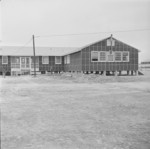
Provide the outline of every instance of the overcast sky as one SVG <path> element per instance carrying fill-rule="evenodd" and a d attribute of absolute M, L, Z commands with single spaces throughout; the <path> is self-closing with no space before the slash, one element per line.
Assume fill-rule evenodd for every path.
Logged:
<path fill-rule="evenodd" d="M 140 61 L 150 59 L 150 30 L 141 31 L 119 32 L 115 32 L 113 31 L 123 30 L 121 31 L 140 29 L 150 29 L 150 0 L 2 0 L 1 3 L 0 24 L 1 32 L 0 30 L 1 45 L 23 45 L 31 38 L 34 33 L 36 37 L 37 36 L 41 36 L 40 38 L 35 38 L 36 46 L 71 46 L 79 47 L 102 39 L 108 37 L 112 33 L 114 37 L 128 44 L 137 48 L 141 51 L 140 56 Z M 108 32 L 106 33 L 97 34 L 74 36 L 64 36 L 44 38 L 42 36 L 48 35 L 55 34 L 90 33 L 91 32 Z M 32 45 L 31 41 L 28 46 Z"/>

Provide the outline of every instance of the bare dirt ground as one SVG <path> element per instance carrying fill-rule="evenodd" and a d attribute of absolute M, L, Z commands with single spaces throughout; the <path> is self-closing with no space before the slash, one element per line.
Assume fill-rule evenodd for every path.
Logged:
<path fill-rule="evenodd" d="M 1 148 L 4 149 L 150 149 L 150 72 L 145 72 L 145 76 L 123 76 L 117 77 L 111 76 L 105 77 L 93 75 L 74 75 L 71 77 L 66 75 L 56 76 L 38 76 L 35 78 L 28 76 L 12 77 L 0 78 L 1 84 L 0 90 L 1 98 Z"/>

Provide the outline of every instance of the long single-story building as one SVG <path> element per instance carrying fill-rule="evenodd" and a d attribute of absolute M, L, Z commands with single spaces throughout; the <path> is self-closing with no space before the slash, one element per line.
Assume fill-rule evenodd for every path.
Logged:
<path fill-rule="evenodd" d="M 127 71 L 127 74 L 135 72 L 137 75 L 138 69 L 138 54 L 139 50 L 114 38 L 111 36 L 107 38 L 79 48 L 57 47 L 35 47 L 36 59 L 35 61 L 36 65 L 36 72 L 42 73 L 49 72 L 74 72 L 95 73 L 99 73 L 104 74 L 112 72 L 118 73 L 117 72 L 121 73 L 121 71 Z M 8 75 L 31 74 L 33 73 L 34 69 L 33 51 L 32 47 L 10 47 L 2 46 L 0 52 L 0 74 L 5 73 Z"/>
<path fill-rule="evenodd" d="M 139 65 L 139 69 L 144 70 L 150 70 L 150 60 L 146 60 L 148 61 L 142 61 Z"/>

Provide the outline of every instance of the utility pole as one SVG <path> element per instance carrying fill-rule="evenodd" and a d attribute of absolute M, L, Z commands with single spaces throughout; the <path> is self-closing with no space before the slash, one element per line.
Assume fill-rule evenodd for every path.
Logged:
<path fill-rule="evenodd" d="M 32 35 L 33 41 L 33 54 L 34 58 L 33 56 L 34 66 L 34 77 L 36 77 L 36 64 L 35 51 L 35 42 L 34 35 Z"/>
<path fill-rule="evenodd" d="M 112 38 L 112 33 L 111 36 L 110 40 L 111 44 L 110 52 L 112 55 L 112 43 L 113 45 L 112 41 L 113 43 Z"/>

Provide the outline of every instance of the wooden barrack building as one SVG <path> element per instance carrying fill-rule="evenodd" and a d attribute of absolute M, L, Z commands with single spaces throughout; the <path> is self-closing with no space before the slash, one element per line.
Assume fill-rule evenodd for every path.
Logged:
<path fill-rule="evenodd" d="M 102 74 L 111 73 L 121 74 L 122 71 L 127 71 L 127 74 L 131 73 L 132 74 L 135 72 L 136 75 L 138 72 L 138 54 L 139 50 L 114 38 L 111 36 L 107 38 L 85 46 L 80 48 L 45 47 L 35 47 L 36 53 L 36 61 L 35 59 L 36 67 L 36 73 L 57 72 L 73 72 L 94 73 L 98 73 Z M 16 47 L 8 47 L 2 46 L 0 52 L 0 74 L 5 73 L 8 75 L 32 74 L 34 70 L 33 59 L 33 52 L 32 47 L 26 47 L 22 48 Z"/>

